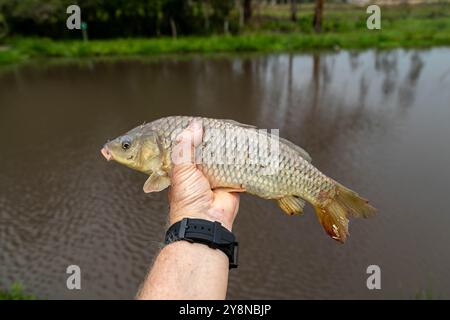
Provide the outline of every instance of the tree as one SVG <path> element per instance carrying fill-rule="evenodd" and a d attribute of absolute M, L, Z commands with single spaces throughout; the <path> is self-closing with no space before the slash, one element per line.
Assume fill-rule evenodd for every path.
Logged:
<path fill-rule="evenodd" d="M 9 27 L 6 20 L 0 12 L 0 40 L 5 37 L 6 37 L 9 31 Z"/>
<path fill-rule="evenodd" d="M 216 0 L 210 0 L 213 11 L 212 20 L 216 22 L 221 25 L 225 34 L 229 33 L 229 15 L 231 11 L 233 8 L 234 2 L 230 1 Z"/>
<path fill-rule="evenodd" d="M 252 16 L 252 5 L 251 0 L 243 0 L 243 11 L 244 23 L 248 23 Z"/>
<path fill-rule="evenodd" d="M 291 19 L 294 22 L 298 21 L 297 20 L 297 0 L 290 0 Z"/>
<path fill-rule="evenodd" d="M 313 24 L 314 30 L 317 32 L 321 32 L 322 30 L 322 22 L 323 8 L 324 0 L 315 0 L 315 10 Z"/>

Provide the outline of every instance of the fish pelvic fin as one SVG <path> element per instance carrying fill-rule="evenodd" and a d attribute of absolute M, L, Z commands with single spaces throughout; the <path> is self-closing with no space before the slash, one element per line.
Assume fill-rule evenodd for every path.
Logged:
<path fill-rule="evenodd" d="M 368 200 L 361 197 L 355 192 L 337 183 L 334 196 L 322 202 L 325 204 L 315 206 L 315 210 L 319 220 L 327 233 L 335 240 L 344 243 L 349 234 L 348 229 L 349 216 L 366 218 L 372 216 L 377 210 L 369 204 Z"/>
<path fill-rule="evenodd" d="M 277 202 L 279 206 L 285 213 L 289 215 L 302 214 L 305 205 L 305 201 L 302 199 L 295 196 L 285 196 L 285 197 L 278 199 Z"/>

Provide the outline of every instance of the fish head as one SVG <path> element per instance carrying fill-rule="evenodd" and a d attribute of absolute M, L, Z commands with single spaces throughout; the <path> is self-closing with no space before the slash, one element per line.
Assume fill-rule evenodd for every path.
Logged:
<path fill-rule="evenodd" d="M 149 173 L 160 170 L 162 166 L 162 159 L 163 155 L 161 146 L 157 132 L 150 130 L 146 130 L 141 126 L 130 131 L 106 143 L 101 150 L 102 155 L 109 161 L 113 160 L 132 169 L 149 174 Z"/>

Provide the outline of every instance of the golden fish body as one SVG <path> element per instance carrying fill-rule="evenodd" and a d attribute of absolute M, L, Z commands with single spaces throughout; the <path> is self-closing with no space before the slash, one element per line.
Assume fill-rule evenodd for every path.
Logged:
<path fill-rule="evenodd" d="M 245 192 L 267 199 L 277 200 L 280 207 L 288 214 L 301 214 L 306 201 L 314 206 L 319 219 L 327 232 L 333 239 L 344 242 L 348 233 L 348 215 L 368 217 L 375 210 L 367 201 L 356 194 L 325 175 L 312 165 L 310 156 L 303 149 L 289 141 L 281 138 L 276 134 L 230 120 L 181 116 L 174 116 L 159 119 L 131 130 L 131 131 L 104 146 L 113 159 L 137 170 L 151 174 L 143 189 L 148 192 L 161 190 L 170 185 L 171 156 L 174 145 L 175 137 L 195 119 L 201 120 L 204 132 L 202 142 L 198 148 L 196 160 L 199 168 L 208 179 L 212 188 L 227 188 L 231 190 Z M 124 150 L 124 140 L 129 145 L 129 149 Z"/>

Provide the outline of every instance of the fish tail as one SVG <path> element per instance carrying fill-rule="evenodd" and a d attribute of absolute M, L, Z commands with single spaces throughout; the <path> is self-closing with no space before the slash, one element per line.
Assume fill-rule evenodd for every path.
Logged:
<path fill-rule="evenodd" d="M 321 205 L 314 206 L 319 220 L 327 233 L 334 239 L 342 243 L 344 243 L 348 235 L 348 216 L 361 217 L 367 218 L 375 213 L 376 209 L 367 202 L 369 201 L 361 197 L 355 192 L 337 183 L 334 196 L 323 201 Z"/>

